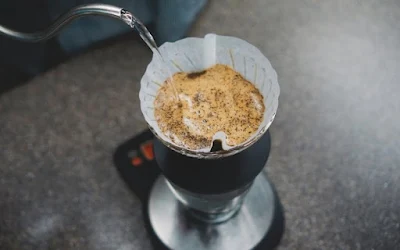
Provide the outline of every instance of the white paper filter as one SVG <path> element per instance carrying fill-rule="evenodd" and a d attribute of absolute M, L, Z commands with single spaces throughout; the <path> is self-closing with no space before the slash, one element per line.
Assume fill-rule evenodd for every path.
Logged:
<path fill-rule="evenodd" d="M 262 134 L 266 132 L 273 120 L 277 111 L 280 91 L 276 73 L 269 61 L 256 47 L 243 40 L 233 37 L 209 34 L 202 38 L 187 38 L 171 43 L 165 43 L 159 49 L 167 63 L 163 62 L 158 55 L 154 55 L 145 72 L 141 80 L 141 86 L 139 94 L 141 109 L 145 119 L 156 136 L 160 139 L 169 147 L 181 153 L 198 157 L 212 155 L 211 151 L 212 143 L 209 147 L 197 150 L 189 150 L 181 146 L 176 144 L 162 133 L 155 119 L 154 112 L 154 100 L 158 90 L 170 74 L 183 71 L 186 72 L 196 72 L 204 70 L 216 64 L 224 64 L 230 66 L 258 88 L 264 99 L 265 111 L 263 120 L 259 127 L 258 131 L 251 136 L 248 140 L 241 144 L 232 147 L 226 144 L 224 131 L 216 133 L 213 139 L 218 139 L 222 141 L 223 153 L 230 155 L 239 152 L 252 144 L 260 138 Z"/>

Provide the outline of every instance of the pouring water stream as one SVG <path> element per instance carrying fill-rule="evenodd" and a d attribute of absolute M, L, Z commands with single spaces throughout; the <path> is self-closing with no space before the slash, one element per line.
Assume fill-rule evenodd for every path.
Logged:
<path fill-rule="evenodd" d="M 173 90 L 175 99 L 179 101 L 180 100 L 179 95 L 173 83 L 172 74 L 168 68 L 168 66 L 164 58 L 160 52 L 156 43 L 153 37 L 144 24 L 139 20 L 133 16 L 130 12 L 125 10 L 121 10 L 121 17 L 123 21 L 127 23 L 130 27 L 136 29 L 139 33 L 139 34 L 142 39 L 153 52 L 153 53 L 158 55 L 163 63 L 166 65 L 166 70 L 168 71 L 169 79 L 166 83 L 170 84 Z"/>

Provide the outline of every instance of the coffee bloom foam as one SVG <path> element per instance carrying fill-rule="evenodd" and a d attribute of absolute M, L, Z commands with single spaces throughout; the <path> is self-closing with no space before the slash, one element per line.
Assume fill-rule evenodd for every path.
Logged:
<path fill-rule="evenodd" d="M 278 102 L 280 91 L 276 72 L 272 67 L 268 59 L 263 55 L 259 49 L 245 41 L 238 38 L 226 36 L 221 36 L 213 34 L 208 34 L 203 38 L 198 38 L 190 37 L 171 43 L 164 43 L 159 49 L 165 61 L 156 54 L 153 54 L 152 60 L 149 64 L 141 80 L 141 85 L 139 94 L 141 110 L 147 123 L 154 134 L 168 147 L 182 154 L 199 158 L 214 158 L 223 157 L 237 153 L 248 147 L 258 140 L 267 130 L 273 121 L 278 107 Z M 154 101 L 158 90 L 166 79 L 177 72 L 200 72 L 216 64 L 222 64 L 227 65 L 239 73 L 247 80 L 254 84 L 263 96 L 265 108 L 263 119 L 257 131 L 243 143 L 233 146 L 227 145 L 225 132 L 219 131 L 213 136 L 213 140 L 221 140 L 223 151 L 211 152 L 212 144 L 207 147 L 196 150 L 190 150 L 181 146 L 176 144 L 165 135 L 164 135 L 159 127 L 154 115 Z"/>

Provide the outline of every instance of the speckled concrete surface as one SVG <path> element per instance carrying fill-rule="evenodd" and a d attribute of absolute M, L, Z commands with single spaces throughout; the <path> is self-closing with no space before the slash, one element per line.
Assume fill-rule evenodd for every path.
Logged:
<path fill-rule="evenodd" d="M 271 128 L 273 147 L 266 170 L 276 186 L 286 211 L 287 227 L 280 249 L 398 249 L 400 244 L 400 102 L 398 98 L 400 71 L 400 30 L 400 2 L 396 0 L 329 0 L 325 1 L 303 0 L 265 0 L 243 1 L 213 0 L 193 28 L 191 35 L 200 36 L 210 32 L 241 37 L 258 46 L 267 56 L 278 73 L 281 87 L 280 105 L 276 119 Z M 138 96 L 139 80 L 150 58 L 150 52 L 138 41 L 125 41 L 120 43 L 82 55 L 33 80 L 30 84 L 0 96 L 0 249 L 150 249 L 150 244 L 143 226 L 139 201 L 125 186 L 113 166 L 111 157 L 116 145 L 147 127 L 139 110 Z"/>

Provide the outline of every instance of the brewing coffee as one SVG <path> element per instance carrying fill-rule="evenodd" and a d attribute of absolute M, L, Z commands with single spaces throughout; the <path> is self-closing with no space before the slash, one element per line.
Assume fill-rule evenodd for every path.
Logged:
<path fill-rule="evenodd" d="M 179 72 L 173 75 L 172 80 L 175 88 L 179 94 L 179 100 L 174 97 L 173 90 L 170 84 L 164 83 L 158 91 L 154 103 L 156 120 L 162 132 L 175 143 L 183 147 L 194 150 L 209 147 L 215 134 L 220 131 L 224 132 L 227 136 L 226 141 L 227 145 L 234 146 L 244 142 L 257 130 L 262 121 L 265 108 L 262 95 L 256 87 L 237 72 L 228 66 L 220 64 L 217 64 L 201 72 L 189 73 Z"/>

